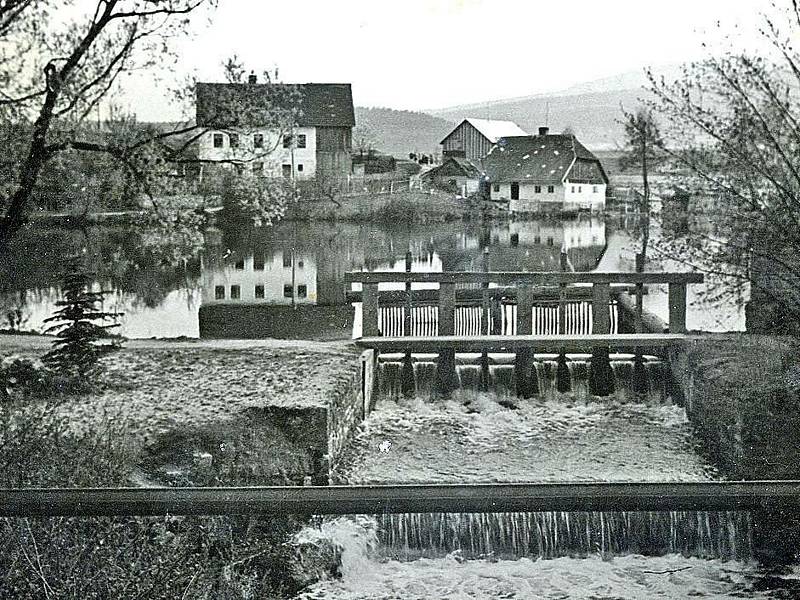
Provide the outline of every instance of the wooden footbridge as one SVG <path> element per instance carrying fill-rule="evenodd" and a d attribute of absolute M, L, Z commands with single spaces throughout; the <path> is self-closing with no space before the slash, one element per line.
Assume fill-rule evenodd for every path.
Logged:
<path fill-rule="evenodd" d="M 567 352 L 592 352 L 590 387 L 597 395 L 609 394 L 612 375 L 608 357 L 611 350 L 634 350 L 638 358 L 644 350 L 652 352 L 686 340 L 687 285 L 704 281 L 700 273 L 449 272 L 350 272 L 345 275 L 347 284 L 361 284 L 362 292 L 350 292 L 350 300 L 362 302 L 362 334 L 356 341 L 360 346 L 382 352 L 405 352 L 407 370 L 410 374 L 411 352 L 430 352 L 438 354 L 437 388 L 445 394 L 456 386 L 455 352 L 482 352 L 485 382 L 489 380 L 487 352 L 512 352 L 516 355 L 515 370 L 518 394 L 531 396 L 531 369 L 534 352 L 558 353 L 562 356 Z M 668 285 L 669 319 L 666 332 L 645 333 L 643 299 L 647 285 Z M 631 323 L 622 323 L 618 300 L 621 294 L 633 294 L 636 300 Z M 401 291 L 382 291 L 381 287 L 405 287 Z M 436 289 L 413 289 L 434 284 Z"/>

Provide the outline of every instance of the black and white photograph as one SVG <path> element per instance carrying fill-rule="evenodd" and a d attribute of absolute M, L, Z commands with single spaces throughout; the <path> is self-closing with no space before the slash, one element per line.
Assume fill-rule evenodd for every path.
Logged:
<path fill-rule="evenodd" d="M 0 0 L 0 600 L 565 600 L 800 598 L 800 0 L 292 0 Z"/>

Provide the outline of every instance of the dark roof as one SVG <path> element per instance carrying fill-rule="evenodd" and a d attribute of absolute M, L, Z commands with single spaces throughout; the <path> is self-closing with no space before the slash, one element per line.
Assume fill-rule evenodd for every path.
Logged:
<path fill-rule="evenodd" d="M 333 127 L 354 127 L 355 115 L 350 84 L 324 84 L 318 83 L 296 84 L 198 83 L 196 91 L 196 122 L 201 127 L 251 126 L 270 124 L 258 121 L 258 115 L 273 107 L 286 111 L 296 111 L 295 121 L 298 126 Z"/>
<path fill-rule="evenodd" d="M 595 175 L 589 177 L 587 183 L 607 183 L 608 179 L 599 160 L 572 135 L 549 135 L 520 136 L 501 138 L 492 148 L 489 153 L 483 160 L 483 165 L 489 180 L 497 182 L 517 181 L 522 182 L 534 182 L 548 185 L 559 184 L 572 171 L 575 162 L 587 163 L 589 173 Z M 581 168 L 583 178 L 587 171 Z"/>

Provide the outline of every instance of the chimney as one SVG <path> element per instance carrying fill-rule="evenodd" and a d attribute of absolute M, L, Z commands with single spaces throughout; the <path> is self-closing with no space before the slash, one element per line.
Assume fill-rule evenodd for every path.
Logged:
<path fill-rule="evenodd" d="M 544 126 L 538 128 L 538 133 L 541 137 L 542 136 L 548 135 L 549 129 L 549 127 Z"/>
<path fill-rule="evenodd" d="M 248 83 L 251 84 L 256 84 L 257 82 L 257 76 L 254 71 L 251 71 L 251 72 L 248 77 Z"/>

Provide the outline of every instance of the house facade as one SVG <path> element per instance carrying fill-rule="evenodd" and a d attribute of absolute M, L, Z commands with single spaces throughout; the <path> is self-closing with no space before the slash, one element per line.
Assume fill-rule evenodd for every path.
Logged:
<path fill-rule="evenodd" d="M 523 136 L 528 134 L 514 123 L 510 121 L 479 119 L 474 118 L 466 118 L 456 128 L 441 141 L 443 157 L 465 158 L 472 161 L 481 160 L 502 137 Z"/>
<path fill-rule="evenodd" d="M 518 136 L 501 138 L 484 159 L 483 164 L 489 189 L 490 199 L 498 201 L 509 201 L 509 211 L 519 213 L 561 210 L 604 210 L 608 178 L 599 159 L 587 149 L 572 135 L 551 135 L 546 127 L 541 127 L 537 136 Z"/>
<path fill-rule="evenodd" d="M 304 180 L 311 179 L 318 175 L 347 176 L 351 171 L 352 129 L 356 122 L 350 84 L 259 84 L 252 75 L 248 83 L 197 83 L 196 123 L 206 130 L 198 140 L 197 158 L 258 176 Z M 276 112 L 286 116 L 279 124 L 275 118 Z"/>

